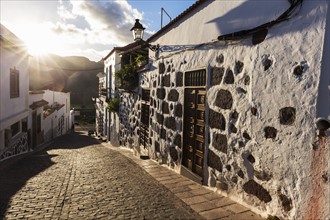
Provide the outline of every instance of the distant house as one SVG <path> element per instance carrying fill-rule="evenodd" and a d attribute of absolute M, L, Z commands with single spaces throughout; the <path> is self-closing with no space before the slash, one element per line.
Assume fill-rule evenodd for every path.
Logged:
<path fill-rule="evenodd" d="M 5 27 L 0 23 L 0 67 L 1 71 L 0 78 L 0 161 L 9 157 L 17 155 L 29 151 L 28 132 L 28 118 L 29 112 L 28 101 L 29 79 L 28 67 L 29 61 L 29 57 L 24 43 Z"/>
<path fill-rule="evenodd" d="M 29 98 L 30 115 L 29 122 L 31 122 L 31 134 L 32 148 L 34 148 L 42 143 L 47 142 L 59 136 L 63 135 L 67 133 L 72 129 L 73 119 L 70 112 L 70 92 L 61 92 L 49 90 L 43 90 L 41 91 L 30 91 Z"/>
<path fill-rule="evenodd" d="M 133 142 L 142 149 L 146 148 L 151 158 L 169 166 L 178 172 L 202 184 L 209 186 L 266 217 L 270 215 L 286 219 L 325 219 L 330 216 L 329 203 L 330 188 L 329 181 L 329 131 L 322 133 L 315 123 L 319 117 L 330 119 L 330 95 L 329 90 L 330 74 L 330 22 L 329 1 L 213 1 L 199 0 L 167 25 L 148 39 L 147 43 L 154 45 L 160 44 L 157 52 L 149 51 L 149 61 L 151 68 L 140 77 L 139 96 L 127 99 L 122 103 L 134 103 L 134 112 L 125 121 L 132 129 L 122 136 L 128 138 L 139 133 L 139 140 Z M 145 111 L 150 124 L 143 134 Z M 135 119 L 139 119 L 139 126 L 134 127 Z M 144 145 L 142 139 L 150 141 L 148 145 Z M 128 111 L 133 109 L 130 104 Z"/>

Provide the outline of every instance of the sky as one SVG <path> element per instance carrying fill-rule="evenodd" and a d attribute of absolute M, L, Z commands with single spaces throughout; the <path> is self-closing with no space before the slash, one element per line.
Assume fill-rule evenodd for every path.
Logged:
<path fill-rule="evenodd" d="M 130 30 L 134 24 L 136 19 L 140 19 L 140 21 L 146 29 L 144 38 L 145 40 L 160 29 L 161 23 L 161 8 L 164 8 L 173 19 L 193 4 L 197 0 L 91 0 L 34 0 L 30 1 L 26 0 L 0 0 L 0 22 L 18 37 L 25 42 L 31 55 L 35 56 L 50 53 L 62 56 L 84 56 L 93 61 L 99 61 L 109 53 L 114 46 L 124 46 L 134 41 Z M 171 20 L 164 14 L 163 27 Z"/>

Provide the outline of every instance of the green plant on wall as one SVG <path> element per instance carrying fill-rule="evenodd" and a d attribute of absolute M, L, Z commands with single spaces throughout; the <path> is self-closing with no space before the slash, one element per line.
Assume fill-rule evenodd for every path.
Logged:
<path fill-rule="evenodd" d="M 130 64 L 126 64 L 124 67 L 115 73 L 115 77 L 120 80 L 120 88 L 122 88 L 128 90 L 135 88 L 138 84 L 138 74 L 137 74 L 135 65 Z"/>
<path fill-rule="evenodd" d="M 119 99 L 120 98 L 116 97 L 112 99 L 111 99 L 108 104 L 107 106 L 107 110 L 111 112 L 119 112 Z"/>
<path fill-rule="evenodd" d="M 141 54 L 138 54 L 136 58 L 135 59 L 135 64 L 137 67 L 141 67 L 147 63 L 147 58 Z"/>
<path fill-rule="evenodd" d="M 138 75 L 137 70 L 147 63 L 147 57 L 144 56 L 140 54 L 136 56 L 134 60 L 131 64 L 127 64 L 122 67 L 124 68 L 122 68 L 116 72 L 115 73 L 115 78 L 120 81 L 120 86 L 118 87 L 127 90 L 132 90 L 138 86 Z"/>

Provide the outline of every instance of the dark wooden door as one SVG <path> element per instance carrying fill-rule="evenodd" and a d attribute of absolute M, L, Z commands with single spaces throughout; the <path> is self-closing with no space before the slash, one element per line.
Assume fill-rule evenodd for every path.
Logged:
<path fill-rule="evenodd" d="M 150 110 L 150 90 L 148 90 L 142 89 L 142 98 L 141 107 L 140 134 L 140 144 L 144 146 L 145 150 L 149 145 L 149 122 L 150 114 L 149 116 Z"/>
<path fill-rule="evenodd" d="M 204 156 L 205 136 L 205 107 L 206 93 L 205 88 L 185 88 L 184 109 L 184 121 L 183 144 L 183 153 L 182 164 L 191 171 L 201 177 L 203 177 L 203 160 Z"/>
<path fill-rule="evenodd" d="M 142 103 L 141 106 L 141 116 L 140 133 L 140 144 L 144 146 L 144 148 L 147 148 L 149 145 L 149 116 L 150 118 L 149 111 L 149 105 Z"/>

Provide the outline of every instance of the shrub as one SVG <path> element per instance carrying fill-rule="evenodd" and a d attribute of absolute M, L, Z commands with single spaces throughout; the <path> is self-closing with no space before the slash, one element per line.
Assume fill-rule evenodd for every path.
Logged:
<path fill-rule="evenodd" d="M 108 104 L 107 107 L 107 109 L 111 112 L 119 112 L 119 98 L 117 97 L 112 99 L 111 99 Z"/>

